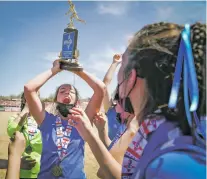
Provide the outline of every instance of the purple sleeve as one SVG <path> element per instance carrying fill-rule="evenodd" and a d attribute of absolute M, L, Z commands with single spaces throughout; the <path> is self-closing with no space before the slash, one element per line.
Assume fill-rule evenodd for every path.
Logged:
<path fill-rule="evenodd" d="M 43 121 L 39 127 L 39 129 L 42 133 L 42 131 L 48 131 L 46 130 L 51 129 L 52 123 L 53 125 L 56 118 L 53 114 L 49 113 L 46 111 L 45 113 L 45 117 Z"/>

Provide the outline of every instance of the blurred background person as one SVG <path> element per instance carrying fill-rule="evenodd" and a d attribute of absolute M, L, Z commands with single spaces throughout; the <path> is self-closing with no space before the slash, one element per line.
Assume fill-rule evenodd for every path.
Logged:
<path fill-rule="evenodd" d="M 37 178 L 37 176 L 40 170 L 40 161 L 42 149 L 42 144 L 41 135 L 40 131 L 36 122 L 32 116 L 27 105 L 27 103 L 23 93 L 21 97 L 21 112 L 16 115 L 11 116 L 8 121 L 8 125 L 7 130 L 9 136 L 13 138 L 13 134 L 17 131 L 22 132 L 26 140 L 26 146 L 25 150 L 22 155 L 21 163 L 20 178 Z M 37 92 L 37 95 L 40 96 L 39 92 Z"/>

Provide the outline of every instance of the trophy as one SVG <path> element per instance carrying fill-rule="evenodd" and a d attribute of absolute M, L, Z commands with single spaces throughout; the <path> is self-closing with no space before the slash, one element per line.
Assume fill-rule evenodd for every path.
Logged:
<path fill-rule="evenodd" d="M 75 5 L 73 4 L 71 0 L 68 0 L 70 7 L 66 15 L 70 15 L 70 21 L 67 28 L 64 29 L 64 31 L 62 43 L 62 50 L 59 57 L 60 59 L 60 68 L 65 70 L 74 71 L 79 71 L 83 70 L 82 66 L 79 63 L 77 58 L 79 57 L 79 50 L 77 49 L 78 31 L 74 26 L 74 22 L 73 21 L 74 19 L 80 22 L 85 23 L 85 21 L 79 18 L 77 13 L 75 9 Z"/>

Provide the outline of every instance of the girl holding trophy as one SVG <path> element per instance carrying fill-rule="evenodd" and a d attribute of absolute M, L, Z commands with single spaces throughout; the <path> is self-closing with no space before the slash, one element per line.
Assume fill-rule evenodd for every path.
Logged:
<path fill-rule="evenodd" d="M 49 79 L 53 77 L 61 71 L 60 66 L 60 60 L 55 60 L 52 68 L 34 78 L 25 85 L 24 90 L 25 96 L 31 113 L 38 124 L 41 132 L 42 138 L 42 150 L 41 165 L 40 172 L 38 176 L 39 179 L 45 179 L 49 178 L 52 179 L 57 177 L 63 179 L 71 179 L 75 178 L 80 179 L 85 179 L 86 177 L 84 171 L 84 141 L 77 131 L 72 125 L 76 125 L 72 121 L 68 120 L 69 110 L 74 107 L 78 107 L 78 93 L 76 89 L 72 85 L 68 84 L 64 84 L 60 86 L 57 90 L 56 96 L 54 100 L 57 104 L 57 114 L 53 114 L 46 112 L 44 107 L 35 91 L 36 91 L 44 85 Z M 92 121 L 94 117 L 99 110 L 104 96 L 105 91 L 105 87 L 104 83 L 92 76 L 84 70 L 82 71 L 74 71 L 75 75 L 76 74 L 89 84 L 89 86 L 93 89 L 94 93 L 85 110 L 85 112 L 90 120 L 92 126 Z"/>

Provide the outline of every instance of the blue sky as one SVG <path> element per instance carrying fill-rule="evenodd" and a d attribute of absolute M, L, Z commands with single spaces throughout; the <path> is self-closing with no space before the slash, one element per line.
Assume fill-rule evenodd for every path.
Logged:
<path fill-rule="evenodd" d="M 0 1 L 0 95 L 4 95 L 17 94 L 21 92 L 25 83 L 40 73 L 48 69 L 52 66 L 52 62 L 56 59 L 58 54 L 61 49 L 62 37 L 63 31 L 69 21 L 69 17 L 64 15 L 69 6 L 66 1 L 58 2 L 40 1 L 32 2 L 26 1 L 18 2 L 6 2 Z M 82 2 L 78 1 L 74 1 L 79 17 L 86 20 L 86 24 L 75 22 L 75 26 L 79 31 L 78 47 L 80 51 L 79 61 L 87 71 L 102 79 L 110 64 L 114 53 L 123 53 L 127 45 L 129 38 L 137 31 L 145 25 L 154 22 L 165 21 L 178 23 L 182 24 L 187 23 L 193 23 L 197 21 L 206 22 L 206 2 L 186 2 L 182 1 L 172 2 L 116 2 L 86 1 Z M 54 92 L 57 86 L 63 83 L 73 83 L 73 73 L 64 71 L 52 78 L 41 89 L 41 96 L 44 97 L 48 96 Z M 79 89 L 80 93 L 83 98 L 92 96 L 92 91 L 82 79 L 76 77 L 75 86 Z M 111 91 L 116 87 L 116 77 L 115 75 L 110 87 Z"/>

